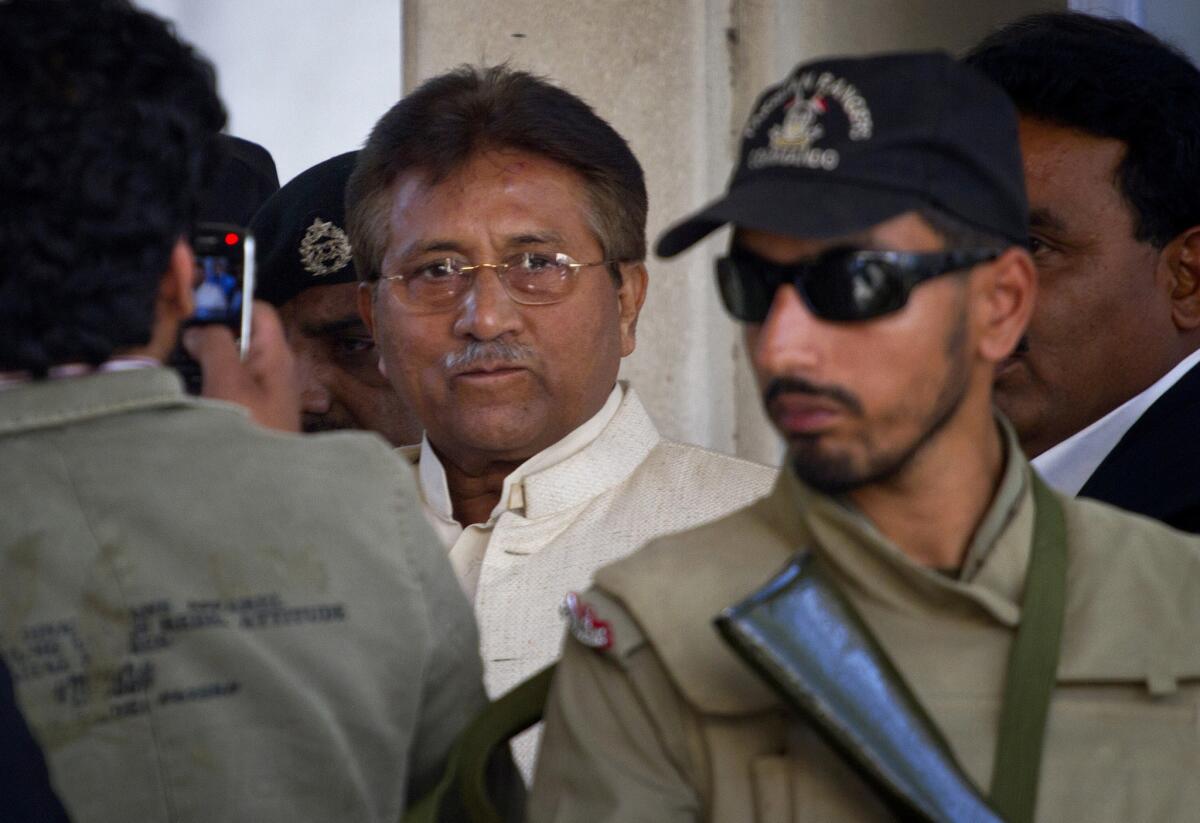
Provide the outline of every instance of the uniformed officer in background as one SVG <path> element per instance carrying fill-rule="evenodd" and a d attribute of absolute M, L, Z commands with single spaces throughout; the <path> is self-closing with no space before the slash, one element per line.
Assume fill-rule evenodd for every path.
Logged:
<path fill-rule="evenodd" d="M 265 202 L 249 226 L 257 242 L 258 284 L 256 295 L 277 308 L 289 344 L 296 356 L 303 429 L 307 432 L 347 429 L 375 430 L 396 447 L 419 442 L 422 427 L 379 369 L 379 352 L 358 311 L 358 277 L 345 224 L 345 188 L 358 152 L 347 152 L 325 160 L 301 173 Z"/>
<path fill-rule="evenodd" d="M 712 618 L 754 592 L 787 562 L 803 557 L 849 603 L 896 671 L 879 693 L 911 689 L 948 754 L 1001 818 L 1014 820 L 1191 820 L 1200 800 L 1200 542 L 1105 505 L 1057 496 L 1033 475 L 1008 423 L 992 408 L 992 374 L 1025 332 L 1035 294 L 1015 111 L 999 88 L 940 53 L 914 53 L 802 64 L 760 98 L 744 130 L 739 164 L 725 196 L 663 235 L 657 250 L 672 256 L 727 222 L 734 226 L 731 249 L 716 265 L 726 307 L 743 323 L 767 410 L 790 446 L 788 467 L 771 496 L 715 523 L 661 539 L 597 573 L 593 590 L 580 598 L 552 691 L 532 802 L 532 821 L 810 821 L 890 819 L 893 807 L 869 771 L 870 745 L 830 746 L 826 723 L 783 707 L 781 681 L 769 682 L 721 640 Z M 785 642 L 850 637 L 857 631 L 848 621 L 797 622 Z"/>

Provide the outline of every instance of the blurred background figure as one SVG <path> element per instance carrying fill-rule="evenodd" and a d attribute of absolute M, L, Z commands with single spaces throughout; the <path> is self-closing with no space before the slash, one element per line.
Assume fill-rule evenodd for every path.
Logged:
<path fill-rule="evenodd" d="M 344 191 L 358 153 L 348 152 L 325 161 L 301 173 L 268 200 L 250 224 L 257 243 L 258 296 L 278 308 L 289 345 L 296 357 L 301 393 L 302 427 L 309 432 L 339 429 L 375 430 L 395 446 L 416 443 L 421 439 L 421 425 L 379 370 L 379 352 L 357 309 L 358 278 L 345 228 Z"/>
<path fill-rule="evenodd" d="M 270 154 L 262 145 L 220 133 L 212 143 L 213 171 L 209 179 L 204 181 L 198 209 L 198 222 L 218 224 L 242 231 L 266 198 L 279 189 L 277 173 Z M 236 317 L 241 312 L 243 283 L 240 266 L 236 275 L 230 272 L 227 258 L 197 254 L 196 262 L 195 320 L 217 322 L 231 315 Z M 183 377 L 187 391 L 192 394 L 201 394 L 202 378 L 199 366 L 180 344 L 172 352 L 167 363 Z"/>
<path fill-rule="evenodd" d="M 996 402 L 1013 423 L 1036 469 L 1058 490 L 1101 500 L 1200 533 L 1200 207 L 1200 71 L 1180 52 L 1131 23 L 1072 13 L 1053 13 L 1021 19 L 984 39 L 966 58 L 1007 91 L 1020 111 L 1020 137 L 1030 206 L 1032 251 L 1040 274 L 1035 313 L 1021 346 L 996 372 Z"/>
<path fill-rule="evenodd" d="M 207 186 L 199 207 L 198 220 L 202 222 L 231 223 L 241 227 L 248 226 L 251 219 L 267 198 L 279 190 L 279 180 L 272 156 L 265 147 L 241 138 L 223 134 L 217 136 L 216 149 L 218 156 L 215 180 Z"/>

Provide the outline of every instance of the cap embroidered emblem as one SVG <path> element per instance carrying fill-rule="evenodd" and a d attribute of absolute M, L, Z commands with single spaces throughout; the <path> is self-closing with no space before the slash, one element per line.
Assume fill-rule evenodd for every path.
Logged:
<path fill-rule="evenodd" d="M 817 95 L 806 100 L 794 95 L 784 106 L 785 114 L 782 124 L 774 125 L 769 132 L 771 146 L 784 146 L 808 149 L 814 141 L 820 139 L 824 134 L 824 127 L 817 122 L 817 118 L 827 112 L 828 108 L 823 98 Z"/>
<path fill-rule="evenodd" d="M 567 620 L 570 633 L 581 644 L 594 649 L 603 650 L 610 648 L 613 642 L 613 635 L 611 627 L 607 622 L 598 619 L 592 608 L 580 599 L 577 593 L 571 592 L 565 596 L 559 610 L 561 615 Z"/>
<path fill-rule="evenodd" d="M 345 267 L 352 260 L 352 250 L 346 233 L 331 222 L 315 218 L 306 231 L 298 248 L 303 268 L 315 278 L 331 274 Z"/>
<path fill-rule="evenodd" d="M 834 148 L 822 148 L 816 144 L 828 135 L 826 126 L 820 119 L 830 113 L 832 103 L 841 108 L 848 123 L 848 138 L 852 141 L 869 140 L 873 132 L 872 116 L 866 101 L 852 83 L 829 72 L 806 71 L 794 77 L 765 98 L 760 106 L 751 116 L 744 131 L 744 137 L 752 141 L 762 126 L 783 110 L 782 120 L 767 129 L 767 145 L 751 149 L 746 161 L 748 168 L 757 169 L 769 166 L 788 166 L 822 170 L 834 170 L 840 163 L 840 152 Z"/>

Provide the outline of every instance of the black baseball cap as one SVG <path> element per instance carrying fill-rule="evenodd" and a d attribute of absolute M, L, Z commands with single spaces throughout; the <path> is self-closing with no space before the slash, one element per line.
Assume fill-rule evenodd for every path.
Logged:
<path fill-rule="evenodd" d="M 350 241 L 345 231 L 345 187 L 355 163 L 357 152 L 347 152 L 324 161 L 300 173 L 266 201 L 251 222 L 250 228 L 256 240 L 256 296 L 278 307 L 310 287 L 357 282 Z"/>
<path fill-rule="evenodd" d="M 827 238 L 861 231 L 906 211 L 930 206 L 968 225 L 1025 245 L 1028 213 L 1014 107 L 1004 92 L 981 74 L 941 52 L 913 52 L 857 58 L 834 58 L 799 65 L 779 84 L 768 88 L 756 103 L 742 133 L 739 160 L 724 196 L 662 234 L 656 252 L 665 258 L 680 253 L 726 223 L 803 238 Z"/>

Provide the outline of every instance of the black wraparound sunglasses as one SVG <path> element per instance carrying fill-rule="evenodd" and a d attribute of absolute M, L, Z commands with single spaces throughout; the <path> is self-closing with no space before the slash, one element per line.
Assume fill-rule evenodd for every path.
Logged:
<path fill-rule="evenodd" d="M 936 276 L 968 268 L 997 258 L 1002 251 L 993 249 L 958 250 L 924 253 L 856 249 L 849 247 L 833 248 L 812 259 L 785 264 L 774 263 L 735 246 L 729 255 L 716 260 L 716 273 L 724 306 L 734 318 L 747 323 L 761 323 L 765 320 L 778 288 L 786 283 L 794 287 L 813 314 L 826 320 L 848 322 L 869 320 L 902 309 L 915 286 Z"/>

